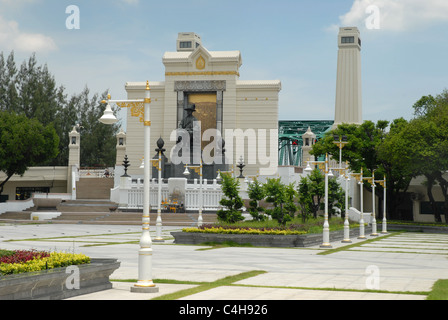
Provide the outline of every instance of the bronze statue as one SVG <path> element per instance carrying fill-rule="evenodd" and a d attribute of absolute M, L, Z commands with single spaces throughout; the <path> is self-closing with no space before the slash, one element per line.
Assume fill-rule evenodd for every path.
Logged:
<path fill-rule="evenodd" d="M 195 104 L 190 104 L 192 105 L 188 105 L 184 110 L 187 111 L 187 116 L 185 116 L 182 120 L 179 125 L 179 128 L 184 129 L 190 134 L 190 137 L 192 137 L 194 122 L 198 120 L 193 116 L 193 112 L 197 111 L 196 110 L 196 108 Z"/>

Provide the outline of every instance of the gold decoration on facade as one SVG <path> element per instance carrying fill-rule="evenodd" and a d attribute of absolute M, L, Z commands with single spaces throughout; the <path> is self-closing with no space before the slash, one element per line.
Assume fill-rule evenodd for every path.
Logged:
<path fill-rule="evenodd" d="M 118 102 L 116 103 L 119 107 L 124 108 L 130 108 L 131 112 L 131 116 L 140 118 L 140 122 L 143 122 L 144 120 L 144 102 Z"/>
<path fill-rule="evenodd" d="M 205 67 L 205 59 L 201 56 L 200 55 L 196 61 L 196 68 L 199 70 L 203 70 Z"/>
<path fill-rule="evenodd" d="M 144 121 L 144 126 L 151 126 L 151 121 Z"/>
<path fill-rule="evenodd" d="M 239 72 L 233 71 L 220 71 L 210 72 L 204 71 L 206 72 L 167 72 L 166 71 L 165 76 L 189 76 L 202 75 L 208 76 L 221 75 L 233 75 L 240 76 Z"/>

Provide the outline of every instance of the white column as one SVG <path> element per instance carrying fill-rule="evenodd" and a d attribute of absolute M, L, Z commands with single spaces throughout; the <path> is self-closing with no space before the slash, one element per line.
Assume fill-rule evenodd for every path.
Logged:
<path fill-rule="evenodd" d="M 152 242 L 150 234 L 150 172 L 151 168 L 150 161 L 150 128 L 151 124 L 150 117 L 150 93 L 149 82 L 147 82 L 144 103 L 144 157 L 146 164 L 144 167 L 144 201 L 142 221 L 142 235 L 140 241 L 140 247 L 138 259 L 138 282 L 130 290 L 134 292 L 158 292 L 158 289 L 153 282 L 152 277 Z"/>
<path fill-rule="evenodd" d="M 375 188 L 374 171 L 372 174 L 372 231 L 371 236 L 378 236 L 377 229 L 376 219 L 375 206 Z"/>
<path fill-rule="evenodd" d="M 360 183 L 360 202 L 361 200 L 360 209 L 360 219 L 359 224 L 360 224 L 359 228 L 360 232 L 358 239 L 366 239 L 364 229 L 365 229 L 363 215 L 363 171 L 361 168 Z"/>
<path fill-rule="evenodd" d="M 201 227 L 203 223 L 202 211 L 203 209 L 203 188 L 202 183 L 203 185 L 203 170 L 202 157 L 201 155 L 200 168 L 200 172 L 199 170 L 200 178 L 200 186 L 199 203 L 200 201 L 198 220 L 198 227 Z"/>
<path fill-rule="evenodd" d="M 386 176 L 384 176 L 384 196 L 383 204 L 384 206 L 383 214 L 382 229 L 382 233 L 384 234 L 388 233 L 387 231 L 387 227 L 386 210 Z"/>
<path fill-rule="evenodd" d="M 324 215 L 323 236 L 323 242 L 321 246 L 319 247 L 331 248 L 329 232 L 330 232 L 328 220 L 328 175 L 329 169 L 328 160 L 328 156 L 327 154 L 325 161 L 325 211 Z"/>
<path fill-rule="evenodd" d="M 159 149 L 158 154 L 158 195 L 157 199 L 158 203 L 157 209 L 156 230 L 156 238 L 153 240 L 159 242 L 164 242 L 163 238 L 162 237 L 162 226 L 161 209 L 161 205 L 162 197 L 161 193 L 162 183 L 161 178 L 162 180 L 161 173 L 161 152 Z"/>
<path fill-rule="evenodd" d="M 350 236 L 349 222 L 348 215 L 348 199 L 349 185 L 348 180 L 349 182 L 349 176 L 348 169 L 346 169 L 345 180 L 345 212 L 344 231 L 344 239 L 341 241 L 344 243 L 351 243 Z"/>

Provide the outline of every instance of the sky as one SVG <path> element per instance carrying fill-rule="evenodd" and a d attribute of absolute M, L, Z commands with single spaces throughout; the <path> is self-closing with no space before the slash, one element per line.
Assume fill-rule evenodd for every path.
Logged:
<path fill-rule="evenodd" d="M 64 86 L 69 95 L 79 93 L 87 86 L 92 93 L 102 93 L 109 89 L 113 99 L 126 99 L 125 83 L 136 81 L 164 81 L 165 75 L 162 58 L 165 51 L 175 51 L 178 32 L 194 32 L 201 36 L 203 46 L 210 51 L 225 51 L 238 50 L 242 53 L 243 64 L 240 70 L 240 80 L 281 80 L 282 88 L 279 97 L 279 120 L 334 120 L 338 27 L 359 27 L 363 46 L 361 51 L 362 69 L 363 120 L 392 120 L 401 117 L 409 120 L 413 114 L 412 105 L 424 95 L 436 95 L 448 88 L 448 1 L 444 0 L 242 0 L 168 0 L 164 1 L 138 0 L 0 0 L 0 49 L 6 57 L 13 50 L 18 66 L 34 52 L 39 64 L 46 64 L 58 84 Z"/>

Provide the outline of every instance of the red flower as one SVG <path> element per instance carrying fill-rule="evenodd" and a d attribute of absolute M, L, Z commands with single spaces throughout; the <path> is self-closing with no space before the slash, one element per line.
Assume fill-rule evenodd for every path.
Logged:
<path fill-rule="evenodd" d="M 45 257 L 49 257 L 50 255 L 48 252 L 32 250 L 17 250 L 11 255 L 5 256 L 1 256 L 0 259 L 0 263 L 5 263 L 9 264 L 16 263 L 23 263 L 30 260 L 43 258 Z"/>

